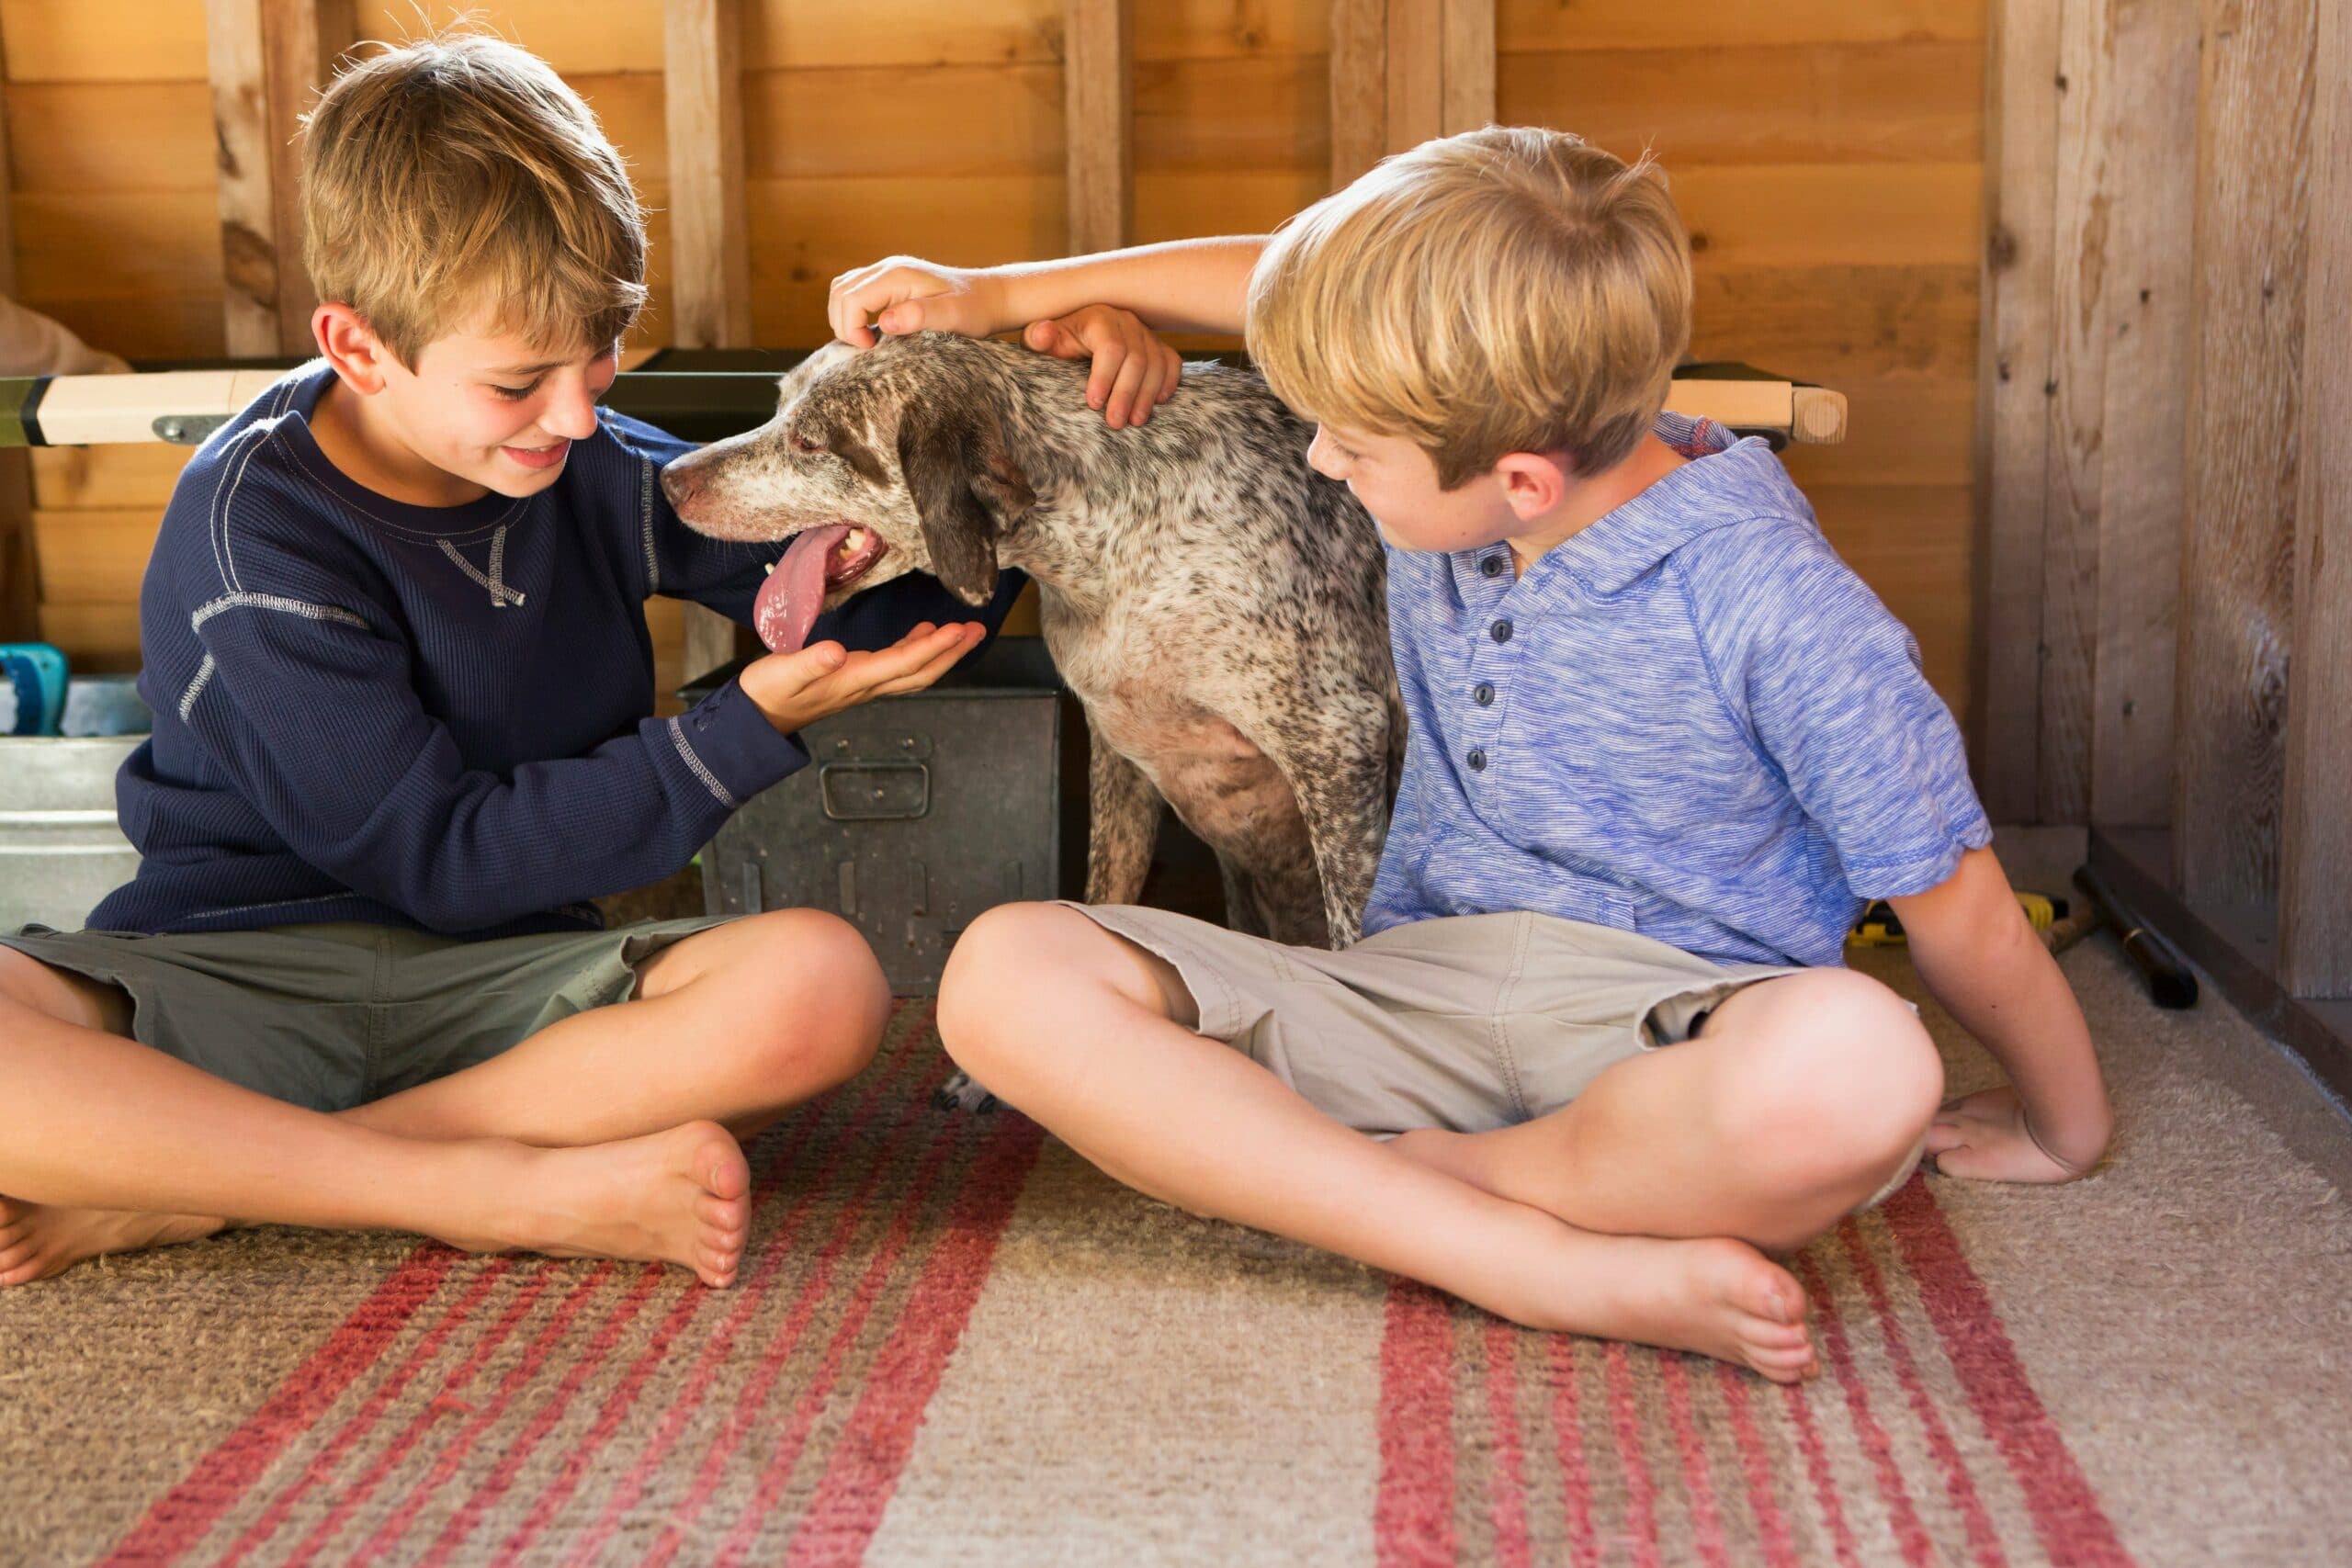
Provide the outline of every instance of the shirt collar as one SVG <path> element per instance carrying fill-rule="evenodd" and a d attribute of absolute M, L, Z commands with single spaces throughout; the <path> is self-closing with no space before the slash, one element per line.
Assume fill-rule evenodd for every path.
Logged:
<path fill-rule="evenodd" d="M 1599 596 L 1621 592 L 1695 536 L 1766 514 L 1811 518 L 1810 508 L 1762 437 L 1735 438 L 1729 430 L 1711 420 L 1662 412 L 1652 432 L 1689 461 L 1548 551 L 1527 570 L 1525 579 L 1565 573 Z M 1477 581 L 1479 558 L 1496 547 L 1455 553 L 1457 581 Z"/>

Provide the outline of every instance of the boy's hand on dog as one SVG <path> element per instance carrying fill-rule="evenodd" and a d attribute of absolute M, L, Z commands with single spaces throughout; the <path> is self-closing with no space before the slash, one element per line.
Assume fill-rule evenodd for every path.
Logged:
<path fill-rule="evenodd" d="M 1182 373 L 1182 357 L 1132 312 L 1114 307 L 1092 304 L 1060 318 L 1030 322 L 1023 338 L 1029 349 L 1066 359 L 1092 358 L 1087 390 L 1089 406 L 1103 412 L 1113 429 L 1147 423 L 1151 410 L 1176 391 Z"/>
<path fill-rule="evenodd" d="M 828 321 L 835 337 L 859 349 L 873 347 L 880 335 L 905 335 L 923 331 L 945 331 L 974 337 L 989 336 L 1020 323 L 1007 320 L 1001 278 L 899 255 L 836 276 L 829 292 Z M 1062 317 L 1031 321 L 1023 332 L 1027 347 L 1057 357 L 1092 360 L 1087 391 L 1090 407 L 1102 410 L 1113 429 L 1147 422 L 1150 411 L 1177 390 L 1182 358 L 1129 310 L 1091 304 Z"/>
<path fill-rule="evenodd" d="M 891 648 L 853 653 L 832 641 L 813 644 L 796 652 L 770 654 L 746 666 L 738 680 L 743 691 L 780 733 L 791 734 L 814 722 L 876 697 L 927 688 L 982 640 L 986 628 L 978 623 L 956 623 L 937 626 L 924 621 Z"/>
<path fill-rule="evenodd" d="M 1942 1106 L 1928 1131 L 1926 1151 L 1935 1170 L 1941 1174 L 1970 1179 L 2045 1184 L 2067 1183 L 2087 1173 L 2087 1167 L 2078 1168 L 2064 1162 L 2045 1149 L 2029 1123 L 2022 1099 L 2015 1089 L 2005 1086 L 1965 1096 Z"/>
<path fill-rule="evenodd" d="M 837 276 L 829 292 L 828 317 L 834 336 L 856 348 L 873 347 L 878 335 L 904 335 L 926 330 L 946 331 L 975 337 L 989 336 L 1019 323 L 1001 320 L 1001 282 L 986 275 L 900 255 Z"/>

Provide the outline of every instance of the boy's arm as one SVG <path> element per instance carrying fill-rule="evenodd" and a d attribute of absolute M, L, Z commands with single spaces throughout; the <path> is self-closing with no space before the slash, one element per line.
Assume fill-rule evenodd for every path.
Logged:
<path fill-rule="evenodd" d="M 837 276 L 829 298 L 829 315 L 835 336 L 858 347 L 872 347 L 876 331 L 893 335 L 934 329 L 983 337 L 1068 315 L 1086 305 L 1107 305 L 1129 310 L 1156 331 L 1236 334 L 1243 331 L 1250 274 L 1266 243 L 1264 236 L 1233 236 L 1163 243 L 1084 256 L 977 269 L 953 268 L 899 255 Z"/>
<path fill-rule="evenodd" d="M 2020 910 L 2006 876 L 1989 847 L 1967 851 L 1951 877 L 1926 892 L 1889 899 L 1905 928 L 1913 962 L 1936 999 L 1996 1057 L 2013 1087 L 1983 1091 L 1946 1106 L 1930 1133 L 1928 1149 L 1944 1172 L 1961 1177 L 2054 1183 L 2083 1176 L 2096 1164 L 2112 1131 L 2112 1113 L 2083 1014 L 2063 974 Z"/>

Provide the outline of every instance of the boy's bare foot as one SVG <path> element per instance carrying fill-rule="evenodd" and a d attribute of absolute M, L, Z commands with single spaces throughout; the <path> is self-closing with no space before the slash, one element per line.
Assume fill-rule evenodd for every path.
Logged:
<path fill-rule="evenodd" d="M 79 1262 L 106 1254 L 126 1252 L 199 1239 L 223 1229 L 224 1221 L 199 1216 L 42 1205 L 0 1197 L 0 1288 L 25 1284 L 54 1275 Z"/>
<path fill-rule="evenodd" d="M 522 1249 L 565 1257 L 583 1256 L 666 1261 L 690 1269 L 708 1286 L 729 1286 L 740 1267 L 749 1224 L 749 1170 L 737 1141 L 716 1122 L 695 1122 L 660 1134 L 576 1148 L 499 1150 L 496 1156 L 508 1165 L 494 1206 L 500 1217 L 490 1234 L 443 1237 L 470 1250 Z"/>
<path fill-rule="evenodd" d="M 1506 1282 L 1502 1298 L 1490 1305 L 1526 1325 L 1692 1351 L 1749 1368 L 1770 1381 L 1792 1384 L 1818 1375 L 1820 1368 L 1804 1320 L 1809 1306 L 1803 1289 L 1792 1275 L 1745 1242 L 1730 1238 L 1668 1239 L 1582 1233 L 1543 1216 L 1552 1234 L 1521 1256 L 1536 1269 Z"/>

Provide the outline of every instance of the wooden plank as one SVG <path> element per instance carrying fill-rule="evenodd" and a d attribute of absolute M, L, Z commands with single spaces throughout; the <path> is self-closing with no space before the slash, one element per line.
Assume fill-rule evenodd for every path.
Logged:
<path fill-rule="evenodd" d="M 267 57 L 264 35 L 264 0 L 206 0 L 208 56 L 218 175 L 217 198 L 220 251 L 224 282 L 224 341 L 232 355 L 256 356 L 277 353 L 279 337 L 275 164 L 269 141 Z"/>
<path fill-rule="evenodd" d="M 1388 150 L 1387 0 L 1331 0 L 1329 62 L 1330 189 L 1341 188 L 1370 168 Z"/>
<path fill-rule="evenodd" d="M 2109 206 L 2107 288 L 2099 310 L 2106 341 L 2098 533 L 2097 648 L 2091 697 L 2090 821 L 2115 826 L 2165 826 L 2172 810 L 2176 648 L 2190 335 L 2190 244 L 2194 203 L 2198 21 L 2193 8 L 2181 5 L 2123 5 L 2114 10 L 2113 71 L 2124 91 L 2105 95 L 2109 150 L 2104 183 Z"/>
<path fill-rule="evenodd" d="M 1442 133 L 1443 87 L 1444 0 L 1388 0 L 1385 37 L 1386 152 L 1401 152 Z"/>
<path fill-rule="evenodd" d="M 100 188 L 212 192 L 217 178 L 209 86 L 202 81 L 150 83 L 73 82 L 12 83 L 8 87 L 7 132 L 12 143 L 39 152 L 13 164 L 14 187 L 17 192 L 74 193 Z"/>
<path fill-rule="evenodd" d="M 184 3 L 158 5 L 152 0 L 75 0 L 70 5 L 51 0 L 8 0 L 0 6 L 0 48 L 5 48 L 12 81 L 25 82 L 79 80 L 150 82 L 206 80 L 206 18 L 200 7 Z"/>
<path fill-rule="evenodd" d="M 463 0 L 361 0 L 357 12 L 361 37 L 395 41 L 460 25 L 484 27 L 542 57 L 568 79 L 576 73 L 657 72 L 663 56 L 664 6 L 641 0 L 503 0 L 488 6 Z"/>
<path fill-rule="evenodd" d="M 1506 54 L 1500 60 L 1497 93 L 1501 122 L 1571 126 L 1594 143 L 1627 156 L 1648 146 L 1674 172 L 1699 164 L 1973 162 L 1982 152 L 1985 48 L 1973 40 L 1724 47 L 1713 43 L 1635 51 L 1555 51 Z"/>
<path fill-rule="evenodd" d="M 0 453 L 0 641 L 26 640 L 36 631 L 39 593 L 36 550 L 30 518 L 32 491 L 29 460 L 21 448 Z M 16 245 L 10 188 L 0 180 L 0 296 L 14 298 L 17 293 Z M 7 80 L 5 49 L 0 49 L 0 172 L 10 168 L 12 91 Z"/>
<path fill-rule="evenodd" d="M 2059 114 L 2053 200 L 2052 342 L 2046 443 L 2039 755 L 2035 819 L 2046 822 L 2085 821 L 2089 795 L 2091 671 L 2096 653 L 2101 430 L 2108 332 L 2102 307 L 2109 272 L 2111 135 L 2120 118 L 2106 106 L 2132 88 L 2115 74 L 2112 21 L 2116 0 L 2075 0 L 2064 8 L 2059 42 Z"/>
<path fill-rule="evenodd" d="M 46 447 L 31 449 L 35 505 L 46 510 L 151 508 L 161 513 L 194 449 L 153 443 L 88 447 Z"/>
<path fill-rule="evenodd" d="M 1973 162 L 1894 165 L 1848 164 L 1694 167 L 1672 172 L 1673 194 L 1704 265 L 1733 266 L 1811 266 L 1832 261 L 1853 266 L 1972 265 L 1980 256 L 1980 212 L 1985 196 L 1982 165 Z"/>
<path fill-rule="evenodd" d="M 33 535 L 41 568 L 41 602 L 46 606 L 136 602 L 162 519 L 161 508 L 38 510 L 32 513 Z"/>
<path fill-rule="evenodd" d="M 2352 998 L 2352 803 L 2344 785 L 2352 776 L 2352 457 L 2335 436 L 2352 417 L 2352 7 L 2344 0 L 2317 0 L 2316 41 L 2301 421 L 2316 437 L 2302 446 L 2296 516 L 2294 612 L 2295 656 L 2290 665 L 2283 786 L 2279 979 L 2290 996 Z"/>
<path fill-rule="evenodd" d="M 132 673 L 141 668 L 139 607 L 135 601 L 96 604 L 41 604 L 39 614 L 39 637 L 63 650 L 73 670 L 89 672 Z"/>
<path fill-rule="evenodd" d="M 741 347 L 752 342 L 748 221 L 745 206 L 743 118 L 740 80 L 741 19 L 740 0 L 665 0 L 664 88 L 672 218 L 670 342 L 687 347 Z M 688 679 L 731 661 L 738 654 L 738 626 L 702 605 L 687 605 L 683 621 L 683 671 Z"/>
<path fill-rule="evenodd" d="M 1442 0 L 1440 133 L 1449 135 L 1481 128 L 1497 119 L 1498 66 L 1495 0 Z"/>
<path fill-rule="evenodd" d="M 744 215 L 744 148 L 740 75 L 740 0 L 665 0 L 665 96 L 672 232 L 672 341 L 682 347 L 747 346 L 751 340 L 748 233 Z"/>
<path fill-rule="evenodd" d="M 2039 809 L 2040 682 L 2045 476 L 2051 347 L 2059 31 L 2057 8 L 2037 0 L 1993 0 L 1990 9 L 1984 161 L 1980 353 L 1977 419 L 1978 564 L 1971 728 L 1977 786 L 1996 822 L 2031 821 Z"/>
<path fill-rule="evenodd" d="M 1065 0 L 1064 9 L 1069 254 L 1081 254 L 1119 248 L 1128 243 L 1133 220 L 1134 147 L 1131 109 L 1131 22 L 1127 0 Z"/>
<path fill-rule="evenodd" d="M 263 0 L 264 44 L 266 66 L 266 131 L 270 160 L 278 351 L 310 355 L 315 348 L 311 319 L 319 301 L 302 263 L 304 235 L 300 194 L 301 118 L 308 113 L 342 56 L 358 40 L 353 0 Z"/>
<path fill-rule="evenodd" d="M 1987 38 L 1995 24 L 1989 11 L 2007 0 L 1874 0 L 1866 6 L 1850 0 L 1775 0 L 1770 4 L 1720 6 L 1706 10 L 1701 25 L 1708 37 L 1726 47 L 1783 44 L 1792 40 L 1861 44 L 1922 40 L 1971 41 Z M 1498 31 L 1502 51 L 1584 50 L 1602 52 L 1675 46 L 1688 42 L 1695 28 L 1692 14 L 1646 0 L 1498 0 Z M 2050 0 L 2030 1 L 2054 9 Z"/>
<path fill-rule="evenodd" d="M 2191 906 L 2219 909 L 2271 902 L 2278 893 L 2283 715 L 2291 620 L 2307 189 L 2313 36 L 2310 0 L 2268 6 L 2206 0 L 2203 16 L 2194 270 L 2195 355 L 2189 408 L 2177 710 L 2179 779 L 2175 814 L 2181 891 Z M 2278 178 L 2248 179 L 2248 170 L 2273 171 Z"/>

